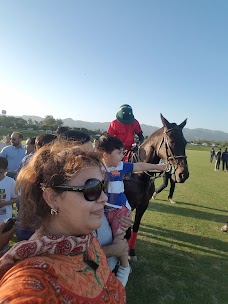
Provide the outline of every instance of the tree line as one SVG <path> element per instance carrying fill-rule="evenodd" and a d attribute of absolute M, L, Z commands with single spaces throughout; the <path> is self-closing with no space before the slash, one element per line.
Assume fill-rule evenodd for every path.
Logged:
<path fill-rule="evenodd" d="M 0 136 L 6 135 L 15 131 L 21 132 L 23 135 L 27 137 L 34 136 L 34 134 L 38 134 L 46 132 L 49 133 L 55 132 L 57 128 L 63 126 L 63 121 L 60 119 L 56 119 L 52 116 L 51 115 L 47 115 L 42 121 L 33 120 L 30 118 L 26 120 L 20 117 L 18 117 L 2 115 L 0 117 Z M 85 128 L 73 128 L 73 129 L 82 131 L 83 132 L 89 135 L 93 138 L 98 134 L 102 134 L 104 132 L 100 130 L 98 130 L 92 131 Z"/>
<path fill-rule="evenodd" d="M 56 119 L 52 116 L 51 115 L 47 115 L 43 120 L 39 122 L 30 118 L 27 120 L 23 119 L 23 118 L 11 116 L 1 115 L 0 118 L 0 126 L 5 128 L 22 129 L 26 129 L 37 130 L 41 129 L 46 130 L 50 130 L 55 131 L 58 127 L 63 125 L 63 121 L 60 119 Z"/>

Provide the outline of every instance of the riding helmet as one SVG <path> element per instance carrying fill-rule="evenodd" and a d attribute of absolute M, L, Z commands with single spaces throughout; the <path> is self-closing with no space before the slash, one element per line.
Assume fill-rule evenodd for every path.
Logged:
<path fill-rule="evenodd" d="M 120 122 L 124 124 L 130 124 L 134 121 L 134 117 L 133 113 L 132 108 L 130 105 L 126 104 L 125 104 L 121 106 L 120 107 L 116 115 L 117 120 Z"/>

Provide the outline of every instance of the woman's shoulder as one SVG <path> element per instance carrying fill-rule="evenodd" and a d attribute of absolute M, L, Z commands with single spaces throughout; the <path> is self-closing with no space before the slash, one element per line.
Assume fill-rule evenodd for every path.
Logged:
<path fill-rule="evenodd" d="M 34 258 L 29 258 L 19 262 L 14 266 L 8 270 L 2 278 L 0 282 L 0 303 L 18 303 L 19 298 L 23 303 L 23 300 L 29 299 L 33 303 L 47 303 L 49 298 L 56 299 L 56 302 L 52 303 L 58 303 L 58 294 L 59 286 L 57 286 L 57 279 L 53 270 L 51 266 L 47 262 L 37 258 L 33 257 Z"/>
<path fill-rule="evenodd" d="M 56 254 L 44 256 L 38 256 L 30 257 L 18 262 L 5 273 L 0 282 L 0 303 L 18 303 L 18 299 L 23 300 L 25 304 L 28 299 L 33 303 L 49 303 L 48 299 L 53 299 L 52 303 L 60 303 L 79 299 L 85 299 L 84 303 L 88 303 L 88 299 L 92 301 L 99 300 L 95 303 L 103 303 L 103 298 L 107 292 L 107 288 L 113 295 L 117 294 L 122 301 L 119 303 L 125 303 L 125 292 L 124 288 L 115 276 L 111 273 L 107 263 L 107 260 L 101 248 L 97 239 L 93 237 L 86 251 L 86 259 L 84 253 L 77 253 L 65 255 L 61 254 Z M 106 303 L 115 303 L 113 297 Z M 90 260 L 90 263 L 85 262 Z"/>

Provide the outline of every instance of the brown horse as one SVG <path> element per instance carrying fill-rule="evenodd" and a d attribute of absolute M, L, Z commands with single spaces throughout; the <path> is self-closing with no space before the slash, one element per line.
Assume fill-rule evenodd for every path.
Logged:
<path fill-rule="evenodd" d="M 186 124 L 187 120 L 186 118 L 179 126 L 175 123 L 171 123 L 161 115 L 161 120 L 163 124 L 163 127 L 159 129 L 150 136 L 141 146 L 139 155 L 142 160 L 149 163 L 159 163 L 160 159 L 162 159 L 168 163 L 173 167 L 172 179 L 177 183 L 184 183 L 189 176 L 188 166 L 186 158 L 185 148 L 187 143 L 183 135 L 182 130 Z M 135 248 L 137 235 L 142 217 L 148 206 L 151 198 L 155 189 L 154 181 L 155 173 L 146 172 L 132 175 L 124 180 L 125 188 L 125 193 L 130 204 L 133 210 L 136 209 L 135 217 L 133 226 L 133 230 L 129 242 L 130 256 L 132 260 L 137 260 L 137 257 L 135 253 Z"/>

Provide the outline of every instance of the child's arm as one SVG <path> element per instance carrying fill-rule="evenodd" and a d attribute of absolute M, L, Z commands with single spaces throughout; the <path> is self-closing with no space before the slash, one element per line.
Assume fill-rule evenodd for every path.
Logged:
<path fill-rule="evenodd" d="M 113 243 L 112 243 L 108 245 L 103 245 L 102 248 L 106 256 L 106 257 L 110 257 L 114 256 L 119 257 L 128 254 L 129 249 L 127 240 L 124 238 L 125 234 L 126 233 L 121 233 L 114 238 Z"/>
<path fill-rule="evenodd" d="M 12 205 L 17 202 L 18 198 L 13 198 L 15 199 L 12 199 L 8 201 L 6 201 L 0 200 L 0 208 L 4 207 L 5 206 Z"/>
<path fill-rule="evenodd" d="M 169 164 L 167 167 L 167 164 L 153 164 L 141 162 L 138 162 L 133 164 L 133 172 L 146 171 L 152 170 L 165 171 L 169 168 Z"/>

